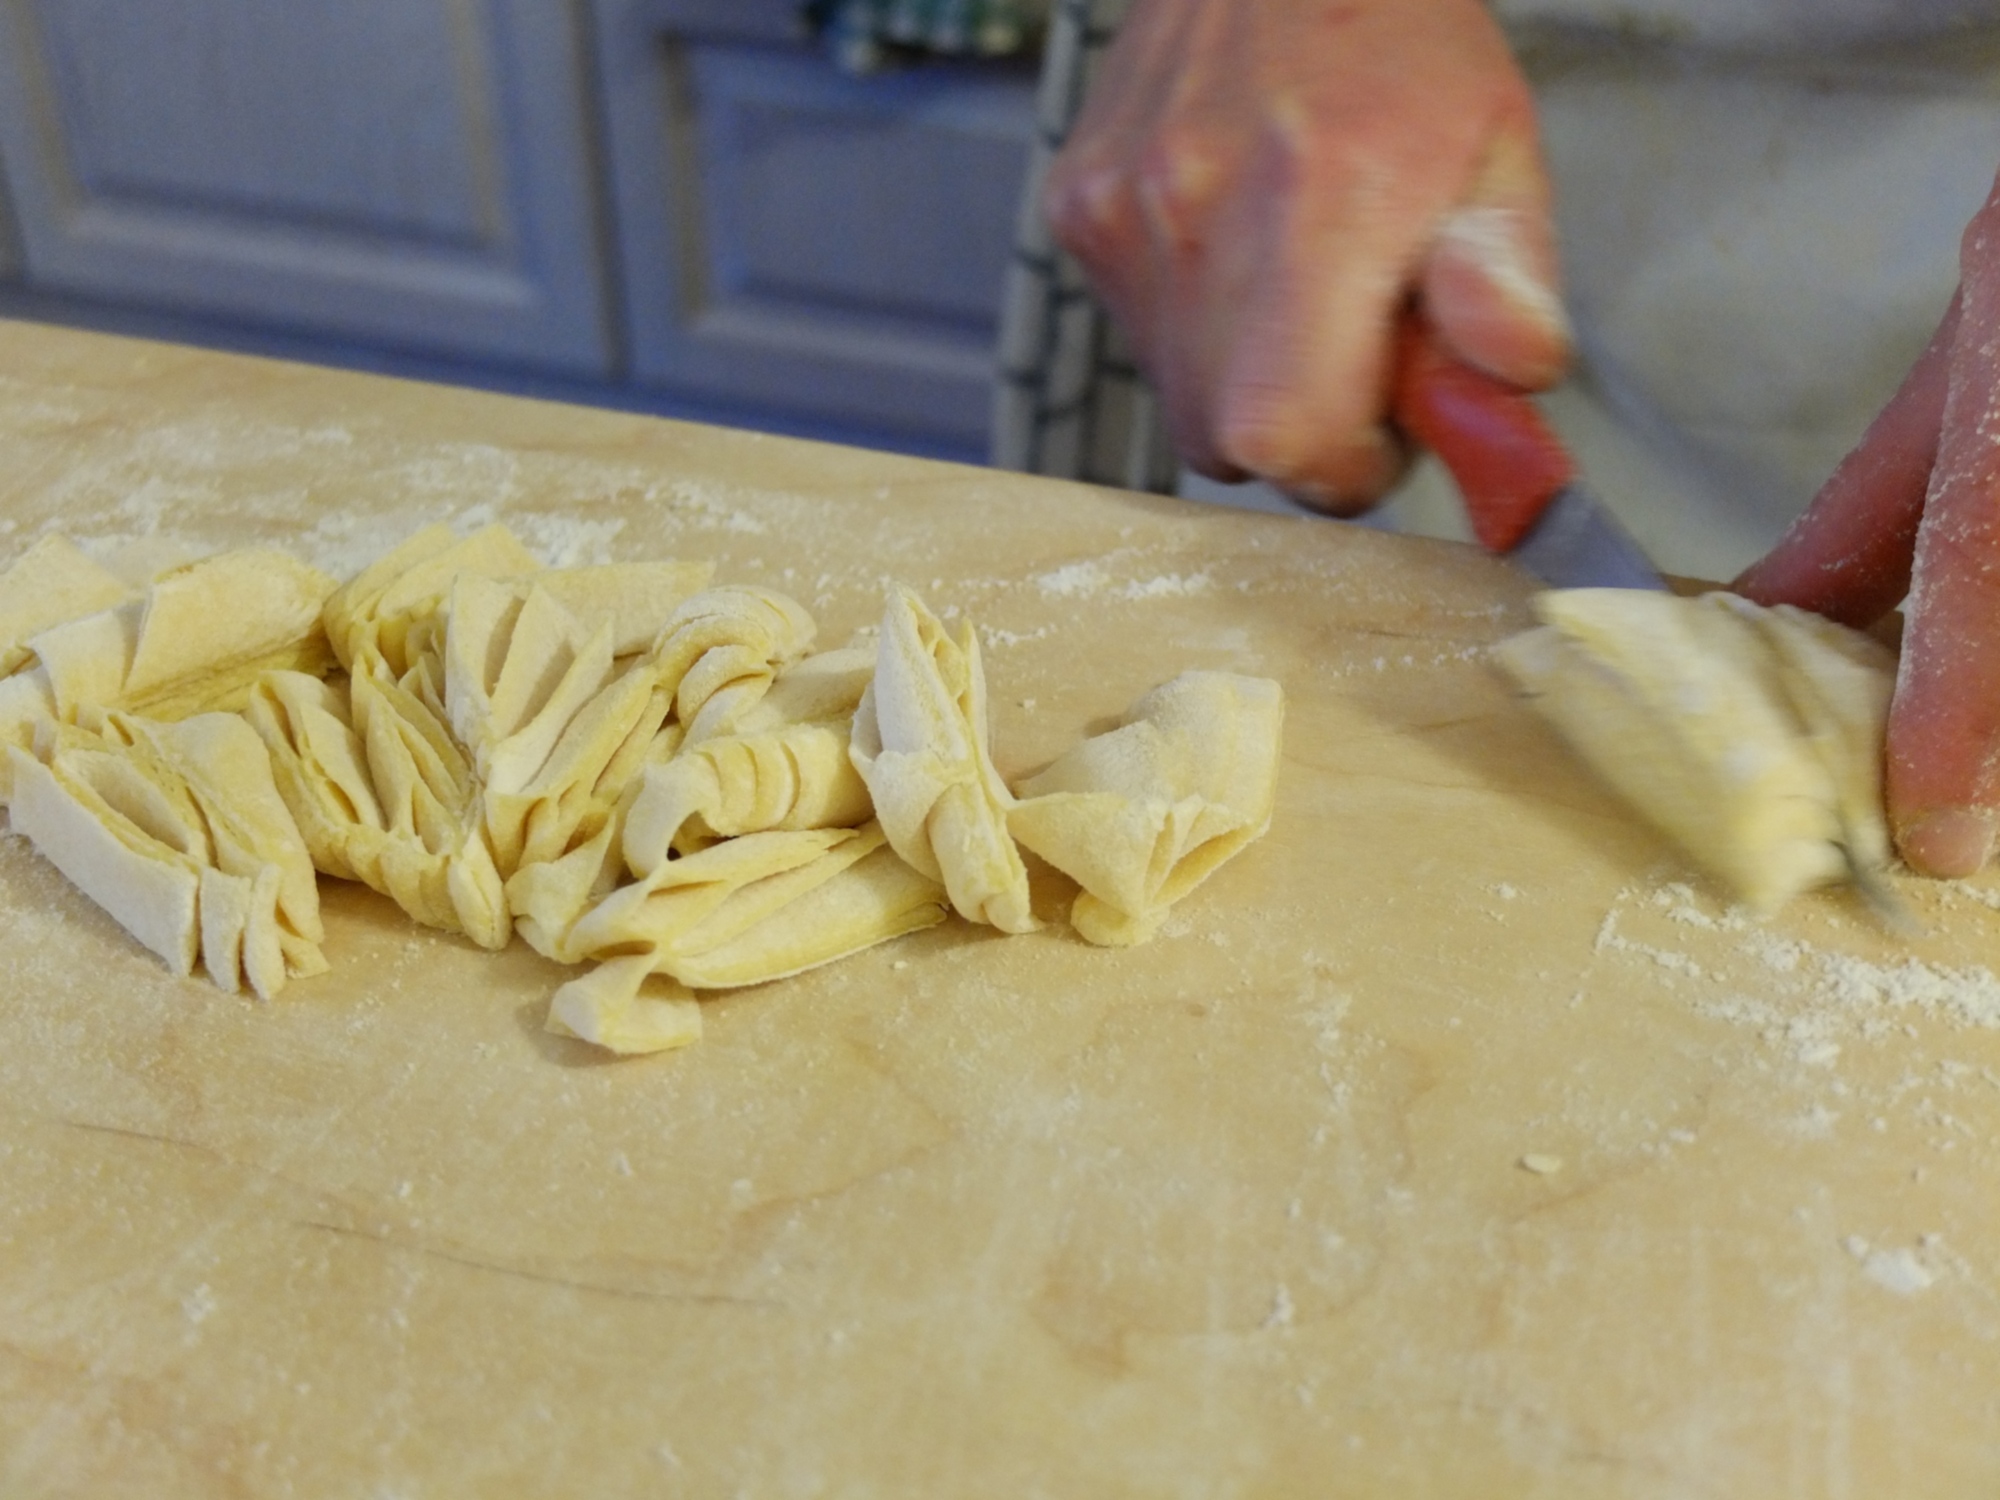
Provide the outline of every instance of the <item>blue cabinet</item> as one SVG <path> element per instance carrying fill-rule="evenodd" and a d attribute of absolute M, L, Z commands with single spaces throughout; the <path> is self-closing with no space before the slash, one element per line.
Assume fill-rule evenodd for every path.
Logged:
<path fill-rule="evenodd" d="M 787 0 L 730 5 L 599 0 L 597 46 L 634 377 L 664 389 L 702 392 L 978 448 L 989 418 L 996 317 L 1033 128 L 1033 79 L 1021 71 L 936 66 L 862 79 L 844 76 L 793 36 Z"/>
<path fill-rule="evenodd" d="M 613 371 L 615 344 L 592 175 L 585 50 L 572 17 L 540 0 L 344 0 L 336 7 L 247 0 L 19 0 L 0 8 L 0 154 L 16 211 L 22 276 L 39 290 L 191 315 L 215 315 L 302 331 L 598 376 Z"/>
<path fill-rule="evenodd" d="M 329 7 L 265 0 L 8 0 L 0 5 L 0 195 L 0 273 L 32 292 L 38 312 L 88 307 L 101 327 L 124 308 L 150 333 L 267 330 L 290 352 L 333 357 L 498 383 L 533 374 L 565 394 L 975 456 L 984 449 L 998 300 L 1033 127 L 1033 76 L 1026 68 L 935 66 L 864 79 L 844 75 L 800 32 L 794 0 L 347 0 Z"/>

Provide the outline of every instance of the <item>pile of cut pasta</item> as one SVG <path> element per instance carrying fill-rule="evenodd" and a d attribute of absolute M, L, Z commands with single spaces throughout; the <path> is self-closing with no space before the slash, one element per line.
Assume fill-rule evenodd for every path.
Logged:
<path fill-rule="evenodd" d="M 1140 698 L 1120 723 L 1010 790 L 994 767 L 979 641 L 969 622 L 950 632 L 909 588 L 891 587 L 874 644 L 815 651 L 816 623 L 798 602 L 765 587 L 713 583 L 711 564 L 678 560 L 548 568 L 501 525 L 459 536 L 434 525 L 342 583 L 272 549 L 227 551 L 131 588 L 61 536 L 46 537 L 0 575 L 0 785 L 14 829 L 175 972 L 274 997 L 289 980 L 327 971 L 317 876 L 364 882 L 417 921 L 499 950 L 517 935 L 551 960 L 586 967 L 552 996 L 548 1028 L 627 1054 L 684 1046 L 701 1035 L 697 992 L 773 981 L 956 916 L 1015 934 L 1033 930 L 1024 847 L 1077 882 L 1070 924 L 1089 942 L 1129 946 L 1156 933 L 1169 907 L 1270 825 L 1284 701 L 1275 681 L 1214 672 L 1186 672 Z"/>

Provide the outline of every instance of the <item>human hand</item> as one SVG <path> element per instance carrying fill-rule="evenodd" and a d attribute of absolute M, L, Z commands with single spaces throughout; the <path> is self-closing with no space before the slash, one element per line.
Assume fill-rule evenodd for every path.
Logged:
<path fill-rule="evenodd" d="M 1105 57 L 1094 89 L 1051 175 L 1044 203 L 1057 238 L 1083 264 L 1161 393 L 1178 448 L 1193 468 L 1218 479 L 1267 478 L 1312 507 L 1353 515 L 1393 485 L 1407 458 L 1386 420 L 1395 316 L 1414 292 L 1444 344 L 1465 361 L 1526 389 L 1552 384 L 1568 361 L 1568 331 L 1557 294 L 1554 244 L 1531 95 L 1482 0 L 1138 0 Z"/>
<path fill-rule="evenodd" d="M 1733 588 L 1760 603 L 1790 603 L 1862 627 L 1904 602 L 1903 653 L 1888 725 L 1885 777 L 1889 822 L 1904 860 L 1921 873 L 1951 878 L 1975 873 L 1991 857 L 2000 823 L 2000 357 L 2000 183 L 1971 222 L 1961 242 L 1960 292 L 1900 389 L 1776 548 L 1739 577 Z"/>

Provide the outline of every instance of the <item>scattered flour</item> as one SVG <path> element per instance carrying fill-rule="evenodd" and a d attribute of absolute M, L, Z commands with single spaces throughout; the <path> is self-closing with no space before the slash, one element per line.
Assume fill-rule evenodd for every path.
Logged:
<path fill-rule="evenodd" d="M 1701 910 L 1692 887 L 1684 882 L 1669 882 L 1653 892 L 1649 904 L 1662 911 L 1670 920 L 1705 930 L 1737 932 L 1750 928 L 1751 919 L 1744 907 L 1732 905 L 1719 917 Z"/>
<path fill-rule="evenodd" d="M 1212 585 L 1212 578 L 1207 572 L 1188 575 L 1170 574 L 1129 582 L 1116 591 L 1116 597 L 1128 600 L 1137 600 L 1170 597 L 1186 597 L 1206 592 Z"/>
<path fill-rule="evenodd" d="M 1936 1274 L 1927 1264 L 1918 1250 L 1908 1247 L 1889 1249 L 1873 1246 L 1861 1235 L 1849 1235 L 1843 1242 L 1843 1248 L 1860 1266 L 1864 1275 L 1879 1285 L 1900 1296 L 1909 1297 L 1928 1289 L 1936 1282 Z"/>
<path fill-rule="evenodd" d="M 1019 632 L 983 626 L 979 628 L 983 646 L 990 649 L 1017 645 L 1046 638 L 1054 633 L 1054 627 L 1046 624 L 1031 631 Z"/>
<path fill-rule="evenodd" d="M 211 1289 L 206 1283 L 202 1283 L 181 1299 L 181 1309 L 186 1320 L 191 1324 L 200 1325 L 217 1309 L 218 1301 Z"/>
<path fill-rule="evenodd" d="M 1990 909 L 2000 910 L 2000 888 L 1973 886 L 1962 882 L 1958 882 L 1943 888 L 1956 895 L 1973 901 Z"/>
<path fill-rule="evenodd" d="M 1639 893 L 1628 889 L 1600 922 L 1593 950 L 1629 953 L 1691 978 L 1711 977 L 1688 955 L 1627 938 L 1620 930 L 1621 909 L 1629 905 L 1653 910 L 1673 922 L 1735 936 L 1734 951 L 1767 973 L 1792 981 L 1781 989 L 1786 998 L 1809 1001 L 1822 1012 L 1809 1028 L 1869 1023 L 1880 1027 L 1895 1013 L 1913 1013 L 1970 1027 L 2000 1030 L 2000 977 L 1980 966 L 1950 967 L 1908 957 L 1887 964 L 1820 948 L 1799 939 L 1780 936 L 1754 923 L 1740 907 L 1731 907 L 1718 916 L 1702 911 L 1687 885 L 1668 884 L 1639 901 Z M 1698 1000 L 1699 1009 L 1768 1030 L 1777 1021 L 1768 1003 L 1723 994 Z M 1803 1017 L 1793 1015 L 1785 1023 L 1796 1039 Z"/>
<path fill-rule="evenodd" d="M 1805 1095 L 1790 1114 L 1772 1119 L 1805 1140 L 1829 1140 L 1849 1114 L 1880 1136 L 1898 1114 L 1936 1151 L 1981 1150 L 1987 1137 L 1933 1101 L 1958 1090 L 2000 1090 L 2000 1070 L 1985 1069 L 1961 1055 L 1887 1085 L 1875 1080 L 1884 1041 L 1925 1035 L 1916 1023 L 1965 1030 L 2000 1031 L 2000 975 L 1973 963 L 1933 962 L 1877 943 L 1864 955 L 1841 951 L 1756 921 L 1746 910 L 1700 897 L 1689 884 L 1648 882 L 1621 890 L 1597 927 L 1592 951 L 1611 959 L 1634 960 L 1676 976 L 1671 988 L 1693 1012 L 1751 1033 L 1768 1052 L 1755 1066 Z M 1865 1268 L 1872 1279 L 1904 1296 L 1923 1289 L 1934 1263 L 1906 1252 L 1879 1251 Z M 1703 935 L 1683 952 L 1673 934 L 1693 928 Z M 1851 930 L 1823 911 L 1817 921 L 1836 932 Z"/>
<path fill-rule="evenodd" d="M 1279 1283 L 1275 1288 L 1270 1309 L 1262 1323 L 1262 1328 L 1269 1329 L 1288 1327 L 1295 1321 L 1296 1308 L 1292 1295 L 1285 1284 Z"/>
<path fill-rule="evenodd" d="M 1167 574 L 1115 583 L 1110 569 L 1102 559 L 1086 559 L 1034 576 L 1031 581 L 1046 598 L 1085 598 L 1108 592 L 1110 597 L 1131 601 L 1192 596 L 1207 592 L 1215 586 L 1212 575 L 1206 571 L 1189 574 Z"/>
<path fill-rule="evenodd" d="M 1033 581 L 1043 594 L 1050 597 L 1073 598 L 1088 597 L 1100 591 L 1108 581 L 1108 575 L 1102 564 L 1095 561 L 1082 561 L 1036 576 Z"/>
<path fill-rule="evenodd" d="M 532 550 L 552 567 L 569 567 L 607 563 L 613 560 L 613 544 L 626 525 L 622 517 L 599 520 L 543 513 L 523 513 L 509 516 L 508 525 Z"/>
<path fill-rule="evenodd" d="M 1815 952 L 1810 955 L 1824 994 L 1848 1010 L 1915 1010 L 1931 1017 L 1983 1028 L 2000 1028 L 2000 978 L 1981 967 L 1954 969 L 1907 959 L 1891 966 L 1878 965 L 1852 956 Z"/>
<path fill-rule="evenodd" d="M 1610 950 L 1644 957 L 1664 969 L 1696 980 L 1706 978 L 1706 972 L 1701 965 L 1684 953 L 1660 948 L 1626 938 L 1618 932 L 1617 911 L 1615 907 L 1603 918 L 1593 943 L 1593 950 L 1599 952 Z"/>

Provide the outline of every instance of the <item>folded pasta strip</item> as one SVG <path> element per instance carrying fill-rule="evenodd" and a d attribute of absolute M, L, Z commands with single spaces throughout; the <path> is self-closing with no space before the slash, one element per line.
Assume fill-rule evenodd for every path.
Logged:
<path fill-rule="evenodd" d="M 623 855 L 633 876 L 647 875 L 672 852 L 691 853 L 718 840 L 754 832 L 856 826 L 873 816 L 869 793 L 849 754 L 851 720 L 873 670 L 873 653 L 849 648 L 806 657 L 779 672 L 763 699 L 739 718 L 737 732 L 684 744 L 672 758 L 650 767 L 623 830 Z"/>
<path fill-rule="evenodd" d="M 1495 659 L 1583 759 L 1662 832 L 1754 909 L 1769 913 L 1805 889 L 1880 870 L 1891 855 L 1881 796 L 1881 748 L 1893 681 L 1894 655 L 1866 636 L 1789 607 L 1767 609 L 1725 592 L 1685 598 L 1640 591 L 1588 589 L 1545 593 L 1533 602 L 1542 626 L 1501 643 Z"/>
<path fill-rule="evenodd" d="M 0 683 L 0 743 L 28 749 L 40 725 L 90 723 L 103 712 L 122 711 L 167 721 L 241 707 L 257 679 L 268 669 L 324 671 L 330 663 L 328 643 L 318 621 L 321 607 L 334 581 L 278 551 L 247 549 L 228 552 L 171 571 L 152 582 L 140 596 L 51 625 L 28 637 L 14 649 L 16 669 Z M 0 591 L 0 615 L 24 616 L 32 603 L 16 608 L 7 592 Z M 107 585 L 87 581 L 83 597 L 97 597 Z M 0 796 L 7 793 L 8 775 L 0 772 Z M 44 615 L 56 607 L 44 600 L 39 607 Z"/>
<path fill-rule="evenodd" d="M 215 984 L 233 991 L 246 982 L 264 999 L 276 995 L 291 977 L 325 972 L 316 884 L 305 844 L 274 784 L 269 762 L 255 733 L 235 714 L 205 714 L 168 725 L 111 713 L 99 732 L 52 724 L 44 731 L 40 757 L 9 747 L 16 783 L 11 821 L 58 869 L 181 976 L 190 973 L 198 956 Z"/>
<path fill-rule="evenodd" d="M 503 885 L 475 821 L 476 797 L 467 762 L 425 704 L 404 688 L 365 672 L 342 689 L 302 674 L 270 674 L 259 686 L 244 714 L 266 746 L 277 785 L 300 826 L 317 868 L 338 878 L 353 878 L 390 897 L 411 917 L 428 926 L 464 934 L 485 948 L 504 947 L 512 930 Z"/>
<path fill-rule="evenodd" d="M 663 1029 L 660 1001 L 640 1006 L 639 987 L 654 974 L 694 989 L 732 988 L 786 977 L 943 920 L 948 909 L 940 888 L 895 857 L 877 825 L 860 828 L 751 833 L 658 865 L 645 879 L 615 889 L 572 925 L 557 954 L 572 961 L 604 960 L 597 972 L 562 987 L 552 1002 L 548 1028 L 622 1051 L 650 1050 L 694 1040 L 699 1034 L 699 1012 L 677 1004 L 675 1025 Z"/>
<path fill-rule="evenodd" d="M 11 783 L 14 826 L 179 975 L 202 963 L 218 984 L 275 995 L 289 978 L 324 970 L 315 873 L 366 883 L 420 922 L 497 950 L 516 933 L 550 959 L 589 967 L 552 998 L 547 1026 L 620 1052 L 658 1051 L 699 1037 L 698 991 L 748 986 L 794 974 L 959 914 L 1013 933 L 1036 929 L 1017 838 L 1080 881 L 1074 925 L 1094 942 L 1140 942 L 1170 905 L 1269 823 L 1282 701 L 1274 683 L 1193 673 L 1140 700 L 1120 730 L 1083 745 L 1013 795 L 994 768 L 979 642 L 968 623 L 952 635 L 908 588 L 891 588 L 876 643 L 812 654 L 816 623 L 798 602 L 764 587 L 711 584 L 711 565 L 668 562 L 547 569 L 503 526 L 457 536 L 439 525 L 421 530 L 342 585 L 273 551 L 226 552 L 132 590 L 57 538 L 0 575 L 0 792 Z"/>
<path fill-rule="evenodd" d="M 1035 930 L 1026 870 L 1006 824 L 1012 797 L 990 759 L 986 687 L 977 637 L 968 621 L 954 639 L 910 589 L 892 587 L 880 633 L 876 673 L 855 714 L 851 752 L 893 849 L 912 867 L 945 885 L 955 910 L 963 917 L 1017 934 Z"/>
<path fill-rule="evenodd" d="M 1120 728 L 1086 741 L 1021 785 L 1007 822 L 1016 839 L 1083 886 L 1070 915 L 1075 930 L 1092 942 L 1128 947 L 1155 934 L 1169 908 L 1269 826 L 1274 804 L 1283 715 L 1283 692 L 1274 681 L 1216 672 L 1189 672 L 1148 693 L 1129 709 Z"/>
<path fill-rule="evenodd" d="M 90 558 L 68 538 L 52 532 L 36 542 L 0 574 L 0 674 L 13 674 L 33 654 L 28 642 L 42 632 L 66 621 L 116 607 L 136 597 L 138 591 Z"/>
<path fill-rule="evenodd" d="M 684 602 L 666 622 L 654 651 L 654 666 L 662 685 L 672 692 L 681 740 L 690 743 L 725 733 L 769 691 L 779 669 L 807 653 L 817 630 L 803 607 L 781 593 L 753 586 L 727 585 L 703 591 Z"/>

